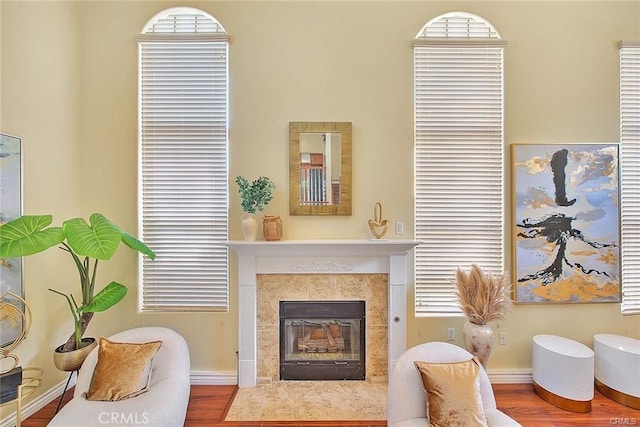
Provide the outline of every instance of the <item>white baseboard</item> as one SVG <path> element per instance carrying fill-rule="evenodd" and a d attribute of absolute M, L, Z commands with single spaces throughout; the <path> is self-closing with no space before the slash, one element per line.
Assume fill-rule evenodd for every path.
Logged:
<path fill-rule="evenodd" d="M 233 385 L 237 384 L 237 371 L 191 371 L 190 377 L 192 385 Z"/>
<path fill-rule="evenodd" d="M 491 383 L 494 384 L 513 384 L 532 383 L 532 371 L 529 367 L 529 369 L 492 369 L 486 370 Z"/>
<path fill-rule="evenodd" d="M 191 371 L 190 377 L 192 385 L 233 385 L 237 384 L 237 371 Z M 532 374 L 531 369 L 491 369 L 487 371 L 491 383 L 496 384 L 532 383 Z M 22 419 L 25 419 L 39 410 L 55 399 L 59 398 L 63 390 L 66 383 L 66 379 L 29 402 L 23 405 Z M 16 417 L 15 412 L 0 421 L 0 427 L 12 427 L 16 425 Z M 75 385 L 76 376 L 74 375 L 68 387 Z"/>

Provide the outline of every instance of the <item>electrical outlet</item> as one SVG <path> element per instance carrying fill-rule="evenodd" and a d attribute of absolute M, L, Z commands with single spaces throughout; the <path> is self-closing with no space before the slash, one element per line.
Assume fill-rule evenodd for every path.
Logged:
<path fill-rule="evenodd" d="M 500 332 L 499 335 L 499 344 L 502 345 L 507 345 L 508 343 L 508 333 L 506 332 Z"/>
<path fill-rule="evenodd" d="M 405 231 L 404 226 L 404 222 L 396 222 L 396 229 L 395 231 L 397 235 L 401 235 L 404 234 Z"/>
<path fill-rule="evenodd" d="M 448 328 L 447 331 L 447 340 L 450 341 L 455 341 L 456 337 L 456 332 L 455 328 Z"/>

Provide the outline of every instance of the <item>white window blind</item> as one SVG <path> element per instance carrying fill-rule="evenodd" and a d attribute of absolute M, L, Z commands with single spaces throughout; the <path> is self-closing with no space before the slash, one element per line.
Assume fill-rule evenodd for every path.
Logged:
<path fill-rule="evenodd" d="M 622 294 L 621 313 L 626 314 L 640 314 L 640 42 L 622 42 L 620 49 L 620 138 L 621 168 L 620 172 L 621 188 L 621 234 L 622 272 Z"/>
<path fill-rule="evenodd" d="M 203 12 L 189 8 L 172 8 L 152 18 L 138 38 L 139 52 L 139 140 L 140 146 L 139 185 L 141 238 L 158 254 L 155 260 L 142 259 L 141 278 L 142 288 L 139 294 L 139 309 L 153 311 L 228 311 L 228 256 L 226 247 L 217 243 L 228 239 L 227 213 L 228 185 L 227 163 L 228 69 L 227 59 L 228 47 L 227 34 L 215 19 Z"/>
<path fill-rule="evenodd" d="M 493 27 L 481 18 L 469 14 L 454 13 L 441 16 L 426 24 L 414 41 L 415 139 L 415 239 L 423 242 L 415 249 L 415 315 L 461 315 L 454 291 L 453 278 L 458 267 L 469 268 L 474 262 L 487 271 L 499 273 L 503 271 L 504 212 L 503 139 L 503 51 L 505 44 Z"/>

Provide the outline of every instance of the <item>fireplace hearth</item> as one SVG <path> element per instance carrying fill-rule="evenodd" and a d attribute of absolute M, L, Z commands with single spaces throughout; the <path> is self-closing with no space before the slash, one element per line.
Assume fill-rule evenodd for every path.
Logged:
<path fill-rule="evenodd" d="M 319 301 L 280 301 L 280 380 L 365 380 L 365 301 Z"/>

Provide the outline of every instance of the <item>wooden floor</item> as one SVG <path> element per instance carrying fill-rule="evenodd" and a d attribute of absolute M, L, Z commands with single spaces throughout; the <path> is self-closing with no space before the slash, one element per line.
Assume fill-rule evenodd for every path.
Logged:
<path fill-rule="evenodd" d="M 499 408 L 526 427 L 581 427 L 585 426 L 640 425 L 640 410 L 636 410 L 607 399 L 596 391 L 592 406 L 592 411 L 588 413 L 573 413 L 555 407 L 542 400 L 534 393 L 532 384 L 498 384 L 493 386 Z M 196 385 L 191 387 L 191 392 L 185 426 L 191 427 L 208 426 L 234 427 L 243 426 L 289 427 L 294 426 L 335 427 L 383 427 L 387 425 L 384 421 L 314 422 L 224 422 L 225 415 L 232 401 L 236 390 L 236 386 L 208 386 Z M 44 427 L 54 414 L 57 403 L 57 399 L 24 421 L 22 427 Z M 64 403 L 71 398 L 72 389 L 65 396 Z"/>

